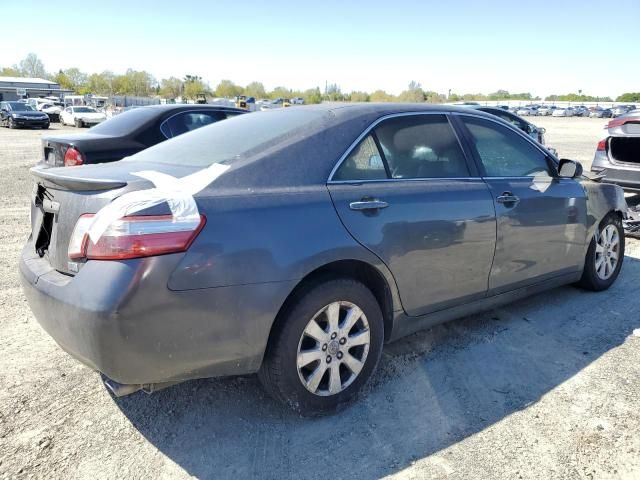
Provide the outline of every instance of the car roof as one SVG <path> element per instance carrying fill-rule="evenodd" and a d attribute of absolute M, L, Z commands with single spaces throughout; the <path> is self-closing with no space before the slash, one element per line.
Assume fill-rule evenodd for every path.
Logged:
<path fill-rule="evenodd" d="M 230 111 L 246 112 L 246 110 L 236 108 L 232 107 L 221 106 L 214 104 L 179 104 L 164 104 L 150 105 L 138 106 L 139 108 L 152 109 L 160 111 L 167 111 L 185 109 L 212 109 Z"/>

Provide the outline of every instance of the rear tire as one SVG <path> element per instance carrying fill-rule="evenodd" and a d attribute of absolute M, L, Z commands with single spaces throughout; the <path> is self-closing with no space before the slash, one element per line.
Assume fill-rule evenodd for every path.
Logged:
<path fill-rule="evenodd" d="M 336 279 L 321 283 L 304 290 L 283 313 L 274 326 L 259 375 L 260 381 L 271 395 L 302 415 L 309 416 L 330 413 L 353 400 L 375 370 L 381 354 L 384 335 L 384 327 L 381 309 L 376 299 L 369 289 L 359 282 L 349 279 Z"/>
<path fill-rule="evenodd" d="M 614 213 L 609 213 L 599 224 L 589 246 L 585 260 L 585 264 L 582 277 L 578 284 L 582 288 L 594 291 L 602 291 L 607 289 L 614 283 L 618 276 L 623 263 L 625 248 L 625 239 L 623 226 L 620 217 Z"/>

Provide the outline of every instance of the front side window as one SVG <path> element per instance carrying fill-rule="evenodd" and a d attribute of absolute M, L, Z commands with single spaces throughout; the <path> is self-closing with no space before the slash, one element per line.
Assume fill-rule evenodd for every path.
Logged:
<path fill-rule="evenodd" d="M 387 175 L 382 158 L 374 140 L 371 135 L 367 135 L 342 163 L 332 178 L 337 181 L 360 180 L 375 180 L 386 179 Z"/>
<path fill-rule="evenodd" d="M 401 179 L 430 178 L 456 178 L 469 176 L 469 172 L 463 151 L 448 120 L 445 115 L 417 115 L 397 117 L 387 120 L 376 127 L 375 132 L 384 154 L 392 178 Z"/>
<path fill-rule="evenodd" d="M 484 168 L 487 177 L 518 177 L 544 175 L 551 176 L 550 170 L 545 154 L 536 148 L 526 140 L 502 125 L 484 119 L 464 116 L 463 120 L 471 135 L 473 143 Z"/>

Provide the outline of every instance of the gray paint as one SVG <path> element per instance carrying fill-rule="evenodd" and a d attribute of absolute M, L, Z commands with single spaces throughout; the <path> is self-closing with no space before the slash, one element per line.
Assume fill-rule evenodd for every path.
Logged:
<path fill-rule="evenodd" d="M 532 178 L 486 181 L 481 178 L 434 180 L 326 183 L 332 170 L 366 128 L 386 115 L 448 111 L 445 107 L 376 105 L 340 107 L 311 107 L 325 112 L 319 123 L 234 164 L 225 174 L 195 197 L 208 222 L 188 252 L 143 259 L 104 262 L 88 261 L 73 277 L 67 269 L 66 243 L 79 214 L 95 211 L 123 192 L 151 186 L 129 174 L 133 171 L 156 169 L 179 177 L 194 171 L 192 167 L 152 163 L 154 156 L 175 155 L 184 147 L 186 156 L 206 149 L 206 127 L 146 150 L 130 160 L 101 165 L 33 172 L 59 205 L 54 242 L 44 259 L 34 253 L 33 238 L 26 245 L 19 265 L 26 295 L 37 319 L 64 349 L 120 383 L 155 383 L 218 375 L 253 373 L 259 368 L 275 317 L 295 287 L 316 269 L 343 260 L 355 260 L 376 269 L 385 280 L 392 301 L 388 338 L 396 338 L 426 326 L 521 297 L 535 291 L 578 279 L 583 268 L 584 254 L 598 222 L 610 211 L 625 211 L 624 195 L 617 186 L 555 178 L 545 195 L 530 189 Z M 523 197 L 521 208 L 501 211 L 493 202 L 495 192 L 505 187 L 505 181 Z M 376 213 L 349 210 L 348 203 L 371 195 L 389 202 L 389 207 Z M 125 182 L 124 188 L 95 191 L 96 181 L 83 183 L 85 179 Z M 64 175 L 63 185 L 56 185 L 56 171 Z M 160 206 L 147 213 L 165 213 L 168 208 Z M 467 159 L 471 160 L 466 142 L 462 141 Z M 32 204 L 34 219 L 41 212 Z"/>

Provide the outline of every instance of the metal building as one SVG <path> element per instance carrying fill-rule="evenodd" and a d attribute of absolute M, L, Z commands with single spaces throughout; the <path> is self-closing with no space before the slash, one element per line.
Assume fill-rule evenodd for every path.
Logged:
<path fill-rule="evenodd" d="M 72 92 L 71 90 L 61 88 L 60 85 L 52 81 L 38 78 L 14 77 L 4 77 L 0 76 L 0 100 L 9 101 L 13 101 L 24 98 L 33 98 L 51 96 L 61 97 Z"/>

